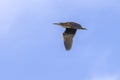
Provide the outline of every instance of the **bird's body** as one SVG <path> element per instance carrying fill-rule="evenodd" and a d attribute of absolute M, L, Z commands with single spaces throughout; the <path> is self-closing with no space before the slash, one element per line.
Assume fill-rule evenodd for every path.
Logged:
<path fill-rule="evenodd" d="M 72 46 L 73 40 L 73 38 L 78 28 L 79 29 L 86 30 L 86 28 L 83 28 L 80 24 L 73 22 L 67 22 L 63 23 L 54 23 L 55 25 L 59 25 L 67 29 L 65 31 L 63 34 L 64 43 L 65 47 L 66 50 L 70 50 Z"/>

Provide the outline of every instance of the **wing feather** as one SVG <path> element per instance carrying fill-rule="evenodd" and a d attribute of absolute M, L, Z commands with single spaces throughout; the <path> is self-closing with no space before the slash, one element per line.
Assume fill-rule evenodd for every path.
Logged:
<path fill-rule="evenodd" d="M 73 38 L 76 32 L 76 29 L 66 28 L 65 32 L 63 33 L 64 45 L 66 50 L 70 50 L 72 46 L 73 40 Z"/>

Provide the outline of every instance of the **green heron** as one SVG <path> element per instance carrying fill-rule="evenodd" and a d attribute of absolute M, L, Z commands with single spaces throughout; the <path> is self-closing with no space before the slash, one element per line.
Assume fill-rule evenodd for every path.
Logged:
<path fill-rule="evenodd" d="M 73 42 L 73 38 L 77 30 L 77 29 L 86 30 L 88 29 L 82 27 L 80 24 L 73 22 L 69 22 L 61 23 L 63 22 L 59 23 L 54 23 L 55 25 L 59 25 L 65 28 L 66 28 L 66 29 L 63 34 L 64 44 L 66 50 L 70 50 Z"/>

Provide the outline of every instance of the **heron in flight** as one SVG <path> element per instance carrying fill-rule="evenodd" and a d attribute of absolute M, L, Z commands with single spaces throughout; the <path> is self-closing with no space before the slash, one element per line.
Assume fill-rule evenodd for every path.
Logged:
<path fill-rule="evenodd" d="M 72 46 L 73 40 L 73 38 L 77 30 L 78 29 L 83 30 L 87 30 L 87 29 L 82 27 L 80 24 L 73 22 L 63 22 L 59 23 L 55 23 L 53 24 L 61 26 L 65 28 L 66 28 L 66 29 L 63 34 L 64 44 L 66 50 L 70 50 Z"/>

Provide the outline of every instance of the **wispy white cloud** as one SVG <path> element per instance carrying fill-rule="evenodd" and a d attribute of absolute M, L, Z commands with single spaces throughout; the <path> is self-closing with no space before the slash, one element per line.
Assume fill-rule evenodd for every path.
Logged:
<path fill-rule="evenodd" d="M 114 71 L 110 71 L 106 70 L 111 66 L 108 65 L 109 57 L 111 56 L 112 52 L 113 51 L 109 49 L 105 49 L 105 52 L 104 50 L 102 54 L 101 52 L 101 55 L 95 62 L 92 69 L 91 70 L 91 76 L 90 80 L 120 80 L 120 76 L 119 71 L 116 71 L 112 72 Z"/>
<path fill-rule="evenodd" d="M 49 10 L 51 5 L 50 6 L 50 1 L 46 0 L 39 0 L 41 1 L 37 0 L 30 0 L 32 1 L 24 0 L 16 0 L 18 1 L 14 0 L 1 0 L 0 3 L 0 12 L 1 10 L 0 15 L 0 36 L 4 36 L 4 35 L 9 33 L 9 31 L 11 28 L 16 22 L 16 18 L 20 16 L 21 16 L 22 12 L 24 14 L 27 9 L 29 10 L 33 10 L 34 13 L 35 9 L 37 12 L 37 10 L 43 14 L 48 13 Z"/>
<path fill-rule="evenodd" d="M 118 1 L 116 0 L 73 0 L 75 1 L 71 0 L 72 1 L 68 0 L 64 1 L 65 0 L 58 0 L 57 2 L 61 4 L 56 4 L 57 5 L 65 5 L 66 7 L 69 6 L 73 6 L 70 8 L 77 6 L 75 7 L 85 8 L 83 9 L 87 8 L 91 9 L 102 8 L 108 8 L 112 6 L 113 7 L 117 5 Z M 62 4 L 63 2 L 66 4 Z M 53 1 L 56 2 L 56 0 Z M 118 3 L 118 5 L 119 5 L 119 4 Z"/>
<path fill-rule="evenodd" d="M 9 1 L 11 0 L 1 0 L 0 3 L 0 12 L 1 10 L 0 17 L 0 36 L 7 34 L 8 34 L 9 30 L 12 26 L 14 22 L 16 17 L 19 13 L 21 8 L 21 6 L 18 1 L 17 3 L 15 0 Z"/>
<path fill-rule="evenodd" d="M 120 80 L 120 76 L 119 78 L 120 75 L 96 75 L 98 76 L 94 76 L 89 80 Z"/>
<path fill-rule="evenodd" d="M 72 1 L 68 0 L 64 1 L 64 0 L 29 0 L 31 1 L 25 0 L 1 0 L 0 3 L 0 12 L 1 10 L 0 17 L 0 35 L 3 35 L 8 33 L 10 28 L 12 27 L 16 20 L 16 17 L 20 15 L 22 13 L 24 13 L 24 10 L 30 9 L 34 11 L 35 10 L 37 11 L 38 9 L 38 12 L 45 16 L 48 15 L 49 15 L 50 10 L 52 14 L 52 11 L 56 11 L 56 15 L 57 13 L 57 9 L 59 14 L 59 11 L 62 12 L 61 9 L 62 11 L 64 7 L 65 9 L 64 11 L 69 8 L 72 13 L 71 9 L 72 10 L 77 9 L 74 11 L 77 11 L 80 7 L 80 9 L 83 8 L 83 9 L 88 8 L 85 10 L 99 9 L 103 8 L 103 7 L 108 9 L 108 7 L 112 6 L 113 8 L 113 4 L 115 7 L 114 3 L 117 3 L 117 0 L 110 0 L 112 1 L 106 0 L 76 0 Z M 64 5 L 63 3 L 64 2 Z"/>

